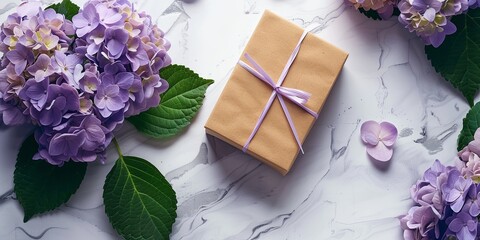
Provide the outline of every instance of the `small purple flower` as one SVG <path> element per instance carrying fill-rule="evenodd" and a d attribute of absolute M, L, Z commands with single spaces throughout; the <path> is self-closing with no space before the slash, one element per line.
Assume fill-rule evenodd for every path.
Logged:
<path fill-rule="evenodd" d="M 20 91 L 19 96 L 22 100 L 29 102 L 34 107 L 38 110 L 40 110 L 44 107 L 47 100 L 47 91 L 49 83 L 47 79 L 41 80 L 43 81 L 38 82 L 32 79 L 28 81 L 27 81 L 23 89 Z"/>
<path fill-rule="evenodd" d="M 92 64 L 86 64 L 85 67 L 84 77 L 83 78 L 79 80 L 79 85 L 80 89 L 81 89 L 87 93 L 93 94 L 97 89 L 100 84 L 99 74 L 96 66 Z"/>
<path fill-rule="evenodd" d="M 367 153 L 373 158 L 380 161 L 389 161 L 393 155 L 393 151 L 392 147 L 396 140 L 397 136 L 397 131 L 396 127 L 392 124 L 388 122 L 383 122 L 379 124 L 374 121 L 367 121 L 362 124 L 361 129 L 361 137 L 363 141 L 367 146 Z"/>
<path fill-rule="evenodd" d="M 119 86 L 111 84 L 113 85 L 103 86 L 102 84 L 97 91 L 97 94 L 95 95 L 95 99 L 94 103 L 98 108 L 103 117 L 109 117 L 112 113 L 117 111 L 123 108 L 125 104 L 122 100 L 119 94 L 120 90 Z"/>
<path fill-rule="evenodd" d="M 81 65 L 82 59 L 78 55 L 74 54 L 67 55 L 64 53 L 59 51 L 55 51 L 54 60 L 52 63 L 54 69 L 64 77 L 68 84 L 77 88 L 78 88 L 79 84 L 79 80 L 84 76 L 81 72 L 83 68 Z"/>
<path fill-rule="evenodd" d="M 461 210 L 466 200 L 467 194 L 468 194 L 473 183 L 471 179 L 466 179 L 462 176 L 458 170 L 450 171 L 446 185 L 443 186 L 442 190 L 444 195 L 443 196 L 446 202 L 450 203 L 450 206 L 453 211 L 457 213 Z"/>
<path fill-rule="evenodd" d="M 476 217 L 480 215 L 480 185 L 475 184 L 473 185 L 468 193 L 468 199 L 466 203 L 464 208 L 472 217 Z"/>
<path fill-rule="evenodd" d="M 19 43 L 17 43 L 16 47 L 15 45 L 15 50 L 7 52 L 6 55 L 7 59 L 15 66 L 15 71 L 17 75 L 21 75 L 25 69 L 27 65 L 27 64 L 31 64 L 34 60 L 34 56 L 32 51 L 28 48 Z"/>
<path fill-rule="evenodd" d="M 86 4 L 81 12 L 73 17 L 72 20 L 74 26 L 77 30 L 76 31 L 78 37 L 82 37 L 86 35 L 88 33 L 94 30 L 99 24 L 99 16 L 95 7 L 93 4 Z"/>
<path fill-rule="evenodd" d="M 473 219 L 469 214 L 462 212 L 460 212 L 450 223 L 447 228 L 452 231 L 456 236 L 458 239 L 467 240 L 474 240 L 477 234 L 477 221 L 474 217 Z"/>
<path fill-rule="evenodd" d="M 34 64 L 28 67 L 27 70 L 30 74 L 34 76 L 35 80 L 37 82 L 41 81 L 55 73 L 55 69 L 53 67 L 51 63 L 52 62 L 50 57 L 45 54 L 41 54 L 37 59 Z"/>
<path fill-rule="evenodd" d="M 119 28 L 108 28 L 106 31 L 106 35 L 105 39 L 106 43 L 106 48 L 108 51 L 108 56 L 113 59 L 115 60 L 119 58 L 121 58 L 120 57 L 124 51 L 128 41 L 129 36 L 127 32 L 123 29 Z"/>

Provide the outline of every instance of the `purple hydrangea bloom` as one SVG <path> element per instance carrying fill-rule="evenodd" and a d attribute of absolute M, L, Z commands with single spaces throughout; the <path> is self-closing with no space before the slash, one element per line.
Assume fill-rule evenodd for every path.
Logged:
<path fill-rule="evenodd" d="M 159 77 L 159 70 L 171 63 L 167 52 L 171 45 L 163 38 L 164 34 L 151 20 L 150 16 L 142 12 L 137 12 L 128 0 L 116 0 L 102 1 L 92 0 L 87 2 L 82 10 L 70 21 L 52 9 L 43 10 L 38 2 L 22 3 L 15 13 L 9 15 L 0 28 L 0 51 L 3 55 L 0 60 L 0 111 L 5 125 L 15 125 L 29 123 L 36 125 L 35 138 L 39 145 L 38 153 L 33 158 L 45 160 L 52 164 L 61 166 L 67 161 L 88 162 L 105 159 L 105 150 L 113 138 L 113 131 L 129 116 L 135 115 L 159 104 L 161 95 L 168 87 L 168 83 Z"/>

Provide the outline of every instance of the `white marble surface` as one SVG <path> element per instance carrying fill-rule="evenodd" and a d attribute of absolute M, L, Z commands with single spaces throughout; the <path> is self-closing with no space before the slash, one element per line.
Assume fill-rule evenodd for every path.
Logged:
<path fill-rule="evenodd" d="M 423 44 L 394 20 L 379 22 L 367 19 L 352 9 L 345 8 L 342 0 L 192 0 L 178 1 L 137 0 L 138 8 L 149 12 L 165 31 L 172 44 L 171 55 L 175 63 L 187 65 L 205 77 L 217 80 L 208 90 L 203 108 L 190 127 L 181 135 L 170 141 L 153 140 L 142 136 L 126 123 L 117 134 L 124 153 L 149 159 L 168 179 L 178 195 L 178 213 L 171 239 L 381 239 L 402 239 L 398 218 L 410 208 L 409 188 L 435 159 L 450 164 L 456 153 L 456 139 L 468 106 L 459 94 L 435 73 L 423 53 Z M 262 13 L 267 8 L 303 26 L 319 24 L 314 33 L 351 53 L 344 69 L 304 146 L 306 154 L 298 158 L 291 172 L 285 178 L 272 169 L 224 143 L 206 136 L 203 127 L 237 60 Z M 107 164 L 90 164 L 85 180 L 78 191 L 66 205 L 51 213 L 42 215 L 24 223 L 22 210 L 11 191 L 16 153 L 28 130 L 18 128 L 0 129 L 0 239 L 119 239 L 107 221 L 101 196 L 104 179 L 117 155 L 110 148 Z M 360 124 L 366 120 L 389 121 L 395 124 L 400 132 L 393 158 L 389 164 L 378 164 L 368 158 L 359 136 Z M 0 19 L 2 22 L 19 1 L 15 0 L 1 0 L 0 5 Z"/>

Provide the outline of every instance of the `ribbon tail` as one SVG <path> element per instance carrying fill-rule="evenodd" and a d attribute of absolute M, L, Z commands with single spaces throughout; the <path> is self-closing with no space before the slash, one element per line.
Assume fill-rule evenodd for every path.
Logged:
<path fill-rule="evenodd" d="M 294 125 L 293 121 L 286 105 L 282 96 L 283 95 L 277 95 L 282 108 L 285 115 L 289 124 L 293 134 L 298 146 L 303 155 L 304 153 L 304 151 L 301 143 L 296 129 Z"/>
<path fill-rule="evenodd" d="M 242 149 L 242 151 L 246 153 L 251 142 L 253 138 L 256 134 L 258 132 L 259 128 L 261 125 L 275 98 L 275 96 L 278 94 L 274 91 L 273 91 L 271 96 L 266 105 L 266 106 L 263 111 L 256 123 L 255 127 L 250 135 Z"/>

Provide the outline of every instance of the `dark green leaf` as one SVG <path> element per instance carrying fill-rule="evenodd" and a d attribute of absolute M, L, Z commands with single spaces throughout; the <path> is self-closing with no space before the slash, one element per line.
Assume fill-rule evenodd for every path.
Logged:
<path fill-rule="evenodd" d="M 38 146 L 32 134 L 25 140 L 20 149 L 17 159 L 14 175 L 14 190 L 19 201 L 24 210 L 24 222 L 28 221 L 33 215 L 43 213 L 54 209 L 68 201 L 70 197 L 74 194 L 80 185 L 85 175 L 87 163 L 66 162 L 62 167 L 54 166 L 43 160 L 32 160 L 33 155 L 37 152 Z"/>
<path fill-rule="evenodd" d="M 464 95 L 470 105 L 473 106 L 474 98 L 480 86 L 480 9 L 469 10 L 466 14 L 457 15 L 452 18 L 452 22 L 457 26 L 457 33 L 447 36 L 441 47 L 435 48 L 432 46 L 426 46 L 425 51 L 435 69 L 448 81 Z"/>
<path fill-rule="evenodd" d="M 191 70 L 183 66 L 177 65 L 172 65 L 162 69 L 160 74 L 162 78 L 169 82 L 169 89 L 161 95 L 161 101 L 160 105 L 138 115 L 128 119 L 139 131 L 149 136 L 157 138 L 166 138 L 177 134 L 190 124 L 191 120 L 195 116 L 202 104 L 204 99 L 206 90 L 213 81 L 201 78 Z"/>
<path fill-rule="evenodd" d="M 46 8 L 48 9 L 49 8 L 53 9 L 58 13 L 65 15 L 66 19 L 72 20 L 73 16 L 77 14 L 78 13 L 80 8 L 69 0 L 64 0 L 60 3 L 54 4 Z"/>
<path fill-rule="evenodd" d="M 128 156 L 121 156 L 107 176 L 104 187 L 104 191 L 103 195 L 105 207 L 105 211 L 112 225 L 120 235 L 126 239 L 168 239 L 175 221 L 176 215 L 176 206 L 177 202 L 175 193 L 171 186 L 161 173 L 149 162 L 140 158 Z"/>
<path fill-rule="evenodd" d="M 462 150 L 465 146 L 467 146 L 469 142 L 471 142 L 474 138 L 475 131 L 480 127 L 480 103 L 477 103 L 467 114 L 465 118 L 463 120 L 463 127 L 458 138 L 458 148 L 457 146 L 458 151 Z"/>
<path fill-rule="evenodd" d="M 359 12 L 363 14 L 369 18 L 373 19 L 374 20 L 382 20 L 382 19 L 378 13 L 377 11 L 373 10 L 369 9 L 371 10 L 366 11 L 366 10 L 362 8 L 358 8 Z"/>

